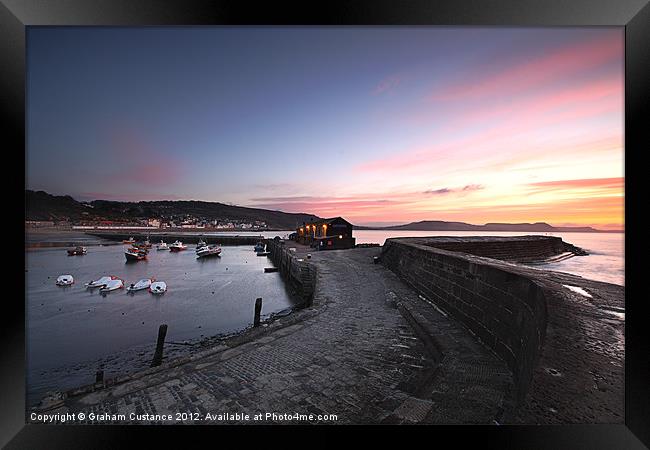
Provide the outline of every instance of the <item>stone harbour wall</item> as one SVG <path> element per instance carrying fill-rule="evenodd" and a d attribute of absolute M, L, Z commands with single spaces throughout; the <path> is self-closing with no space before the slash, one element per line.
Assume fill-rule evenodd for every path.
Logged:
<path fill-rule="evenodd" d="M 387 239 L 381 257 L 382 263 L 424 296 L 433 301 L 442 309 L 461 322 L 478 338 L 504 360 L 512 371 L 516 389 L 515 397 L 519 402 L 525 397 L 545 339 L 547 319 L 545 292 L 534 280 L 491 264 L 487 259 L 437 248 L 435 242 L 413 242 L 406 239 Z M 487 240 L 483 250 L 478 242 L 472 242 L 468 246 L 461 242 L 455 248 L 471 249 L 484 254 L 494 254 L 495 245 Z M 506 250 L 502 241 L 498 247 L 500 255 Z"/>
<path fill-rule="evenodd" d="M 316 270 L 313 264 L 308 263 L 305 258 L 290 250 L 292 244 L 279 240 L 266 240 L 267 245 L 266 249 L 271 260 L 288 283 L 298 294 L 304 301 L 309 306 L 312 302 L 315 289 L 316 275 Z"/>
<path fill-rule="evenodd" d="M 526 262 L 544 260 L 565 253 L 571 253 L 575 255 L 587 255 L 584 250 L 563 241 L 561 237 L 532 235 L 530 236 L 500 237 L 443 237 L 427 240 L 424 245 L 446 250 L 465 253 L 508 261 Z"/>
<path fill-rule="evenodd" d="M 148 238 L 152 244 L 156 244 L 162 240 L 170 244 L 177 240 L 187 244 L 196 244 L 199 240 L 203 240 L 209 244 L 218 244 L 224 246 L 247 245 L 253 246 L 259 242 L 265 240 L 262 236 L 246 235 L 212 235 L 194 231 L 181 233 L 175 232 L 125 232 L 103 231 L 93 231 L 85 233 L 92 236 L 117 241 L 127 240 L 132 237 L 137 241 L 142 241 Z"/>

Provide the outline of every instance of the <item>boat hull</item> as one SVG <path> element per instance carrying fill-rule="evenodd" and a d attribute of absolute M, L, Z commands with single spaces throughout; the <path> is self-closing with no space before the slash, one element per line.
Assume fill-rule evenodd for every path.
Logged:
<path fill-rule="evenodd" d="M 59 286 L 68 286 L 73 284 L 74 280 L 72 276 L 70 275 L 63 275 L 59 277 L 58 277 L 56 281 L 56 285 Z"/>
<path fill-rule="evenodd" d="M 126 288 L 128 292 L 132 292 L 144 290 L 149 288 L 153 282 L 151 280 L 143 281 L 142 280 Z"/>
<path fill-rule="evenodd" d="M 123 281 L 119 279 L 115 279 L 107 283 L 104 287 L 100 289 L 100 292 L 104 293 L 106 292 L 110 292 L 119 289 L 123 289 L 124 285 Z"/>
<path fill-rule="evenodd" d="M 136 254 L 129 253 L 125 253 L 126 260 L 129 261 L 139 261 L 144 260 L 146 259 L 146 255 Z"/>
<path fill-rule="evenodd" d="M 212 250 L 201 252 L 197 252 L 197 258 L 203 258 L 213 256 L 220 256 L 221 250 L 222 249 L 215 249 L 217 250 Z"/>
<path fill-rule="evenodd" d="M 163 294 L 167 291 L 167 285 L 163 282 L 154 282 L 149 288 L 149 292 L 156 295 Z"/>

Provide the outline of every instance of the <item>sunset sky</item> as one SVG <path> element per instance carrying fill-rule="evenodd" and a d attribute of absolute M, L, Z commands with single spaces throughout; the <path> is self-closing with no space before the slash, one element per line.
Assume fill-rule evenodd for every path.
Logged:
<path fill-rule="evenodd" d="M 447 220 L 482 224 L 488 222 L 546 222 L 556 225 L 588 225 L 603 229 L 624 228 L 624 28 L 341 27 L 319 28 L 244 27 L 154 28 L 29 28 L 28 33 L 27 188 L 83 199 L 129 200 L 193 199 L 316 214 L 322 217 L 341 216 L 359 225 L 395 224 L 423 220 Z"/>

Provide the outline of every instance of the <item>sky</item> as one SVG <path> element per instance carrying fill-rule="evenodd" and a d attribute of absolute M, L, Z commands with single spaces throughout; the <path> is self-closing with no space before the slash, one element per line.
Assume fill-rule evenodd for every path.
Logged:
<path fill-rule="evenodd" d="M 460 221 L 477 224 L 492 222 L 545 222 L 558 226 L 592 226 L 602 229 L 624 229 L 624 29 L 620 27 L 513 28 L 481 27 L 199 27 L 143 28 L 27 27 L 27 188 L 87 200 L 203 200 L 329 217 L 341 216 L 358 225 L 389 225 L 424 220 Z"/>

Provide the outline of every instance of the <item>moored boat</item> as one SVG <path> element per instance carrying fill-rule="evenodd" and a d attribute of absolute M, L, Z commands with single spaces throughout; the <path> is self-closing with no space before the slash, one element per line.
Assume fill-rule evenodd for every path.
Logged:
<path fill-rule="evenodd" d="M 132 292 L 141 290 L 149 288 L 155 280 L 154 278 L 145 278 L 147 279 L 142 279 L 135 283 L 130 285 L 127 289 L 128 292 Z"/>
<path fill-rule="evenodd" d="M 74 283 L 74 280 L 72 275 L 62 275 L 58 277 L 56 281 L 56 285 L 61 286 L 66 286 L 70 285 Z"/>
<path fill-rule="evenodd" d="M 259 242 L 255 245 L 254 250 L 256 253 L 263 252 L 264 252 L 265 248 L 265 245 L 261 242 Z"/>
<path fill-rule="evenodd" d="M 216 245 L 206 245 L 196 250 L 197 258 L 200 258 L 210 256 L 219 256 L 222 250 L 220 246 Z"/>
<path fill-rule="evenodd" d="M 121 242 L 124 244 L 131 244 L 135 243 L 135 239 L 132 237 L 128 238 L 130 239 L 124 240 Z"/>
<path fill-rule="evenodd" d="M 125 252 L 125 256 L 128 262 L 129 261 L 136 261 L 145 260 L 147 256 L 147 254 L 146 250 L 145 250 L 138 248 L 133 247 L 128 249 Z"/>
<path fill-rule="evenodd" d="M 158 243 L 156 247 L 158 251 L 159 250 L 169 250 L 169 247 L 167 243 L 162 240 Z"/>
<path fill-rule="evenodd" d="M 100 287 L 100 292 L 104 293 L 105 292 L 109 292 L 115 290 L 124 288 L 124 284 L 123 280 L 122 280 L 118 278 L 108 281 L 105 286 L 101 288 Z"/>
<path fill-rule="evenodd" d="M 167 288 L 167 286 L 165 282 L 159 281 L 155 281 L 157 282 L 152 283 L 150 287 L 149 288 L 149 292 L 153 294 L 162 294 L 166 292 Z"/>
<path fill-rule="evenodd" d="M 87 251 L 86 247 L 80 246 L 78 246 L 72 249 L 68 249 L 67 252 L 69 256 L 80 255 L 84 255 L 88 252 Z"/>
<path fill-rule="evenodd" d="M 182 251 L 187 249 L 187 246 L 185 245 L 180 241 L 177 240 L 169 246 L 170 251 L 175 252 L 177 252 Z"/>
<path fill-rule="evenodd" d="M 86 287 L 91 288 L 104 287 L 110 281 L 118 279 L 118 277 L 114 276 L 103 276 L 97 280 L 93 281 L 90 282 L 85 284 Z"/>

